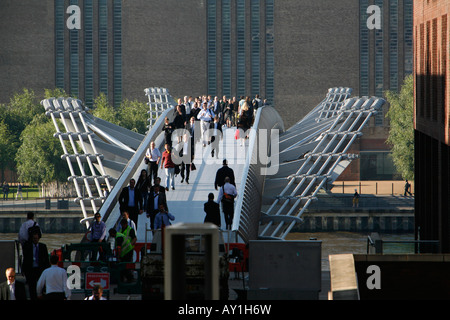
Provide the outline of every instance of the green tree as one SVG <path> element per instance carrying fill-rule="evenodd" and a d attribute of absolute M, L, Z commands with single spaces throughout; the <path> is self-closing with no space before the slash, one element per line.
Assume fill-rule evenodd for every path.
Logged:
<path fill-rule="evenodd" d="M 61 160 L 61 156 L 63 153 L 59 140 L 54 137 L 55 129 L 53 123 L 42 113 L 37 115 L 22 133 L 20 139 L 21 143 L 16 156 L 17 170 L 21 180 L 31 184 L 45 184 L 54 181 L 66 181 L 70 173 L 68 168 L 66 162 Z"/>
<path fill-rule="evenodd" d="M 3 178 L 5 169 L 15 170 L 15 161 L 17 149 L 20 145 L 20 135 L 25 128 L 32 120 L 35 114 L 42 113 L 44 110 L 39 102 L 33 90 L 23 89 L 23 91 L 14 94 L 9 103 L 0 105 L 0 120 L 1 124 L 0 129 L 0 142 L 1 146 L 0 157 L 0 169 L 2 178 Z"/>
<path fill-rule="evenodd" d="M 94 101 L 92 113 L 94 116 L 114 124 L 119 124 L 118 115 L 117 117 L 117 112 L 114 107 L 109 104 L 106 96 L 104 93 L 100 93 L 100 94 Z"/>
<path fill-rule="evenodd" d="M 0 182 L 3 182 L 5 170 L 8 168 L 14 168 L 14 161 L 15 155 L 17 148 L 15 140 L 13 135 L 10 131 L 8 127 L 3 120 L 0 120 L 0 168 L 1 178 Z"/>
<path fill-rule="evenodd" d="M 119 124 L 123 127 L 138 133 L 143 134 L 147 131 L 147 121 L 148 115 L 147 113 L 149 109 L 146 103 L 140 102 L 136 100 L 130 101 L 125 99 L 121 104 L 118 111 L 118 115 L 120 123 Z"/>
<path fill-rule="evenodd" d="M 34 92 L 33 90 L 23 89 L 23 92 L 14 94 L 9 103 L 6 107 L 5 121 L 8 126 L 10 131 L 14 134 L 17 141 L 19 140 L 20 135 L 25 128 L 33 119 L 35 115 L 44 113 L 44 109 Z"/>
<path fill-rule="evenodd" d="M 414 79 L 412 75 L 406 77 L 399 93 L 391 91 L 386 91 L 386 98 L 390 105 L 389 111 L 387 112 L 386 116 L 390 121 L 390 128 L 388 140 L 386 142 L 392 146 L 392 156 L 394 164 L 397 169 L 401 174 L 403 179 L 414 180 L 414 94 Z"/>
<path fill-rule="evenodd" d="M 54 97 L 55 98 L 66 97 L 68 96 L 65 91 L 64 89 L 59 88 L 55 88 L 53 89 L 44 89 L 44 98 L 47 99 Z"/>

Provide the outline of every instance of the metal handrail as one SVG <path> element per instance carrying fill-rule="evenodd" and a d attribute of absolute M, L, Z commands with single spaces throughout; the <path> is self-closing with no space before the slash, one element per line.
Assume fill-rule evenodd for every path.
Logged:
<path fill-rule="evenodd" d="M 278 129 L 284 132 L 284 126 L 281 119 L 274 108 L 269 106 L 265 106 L 257 110 L 254 123 L 250 130 L 248 147 L 244 169 L 241 180 L 242 184 L 238 191 L 238 195 L 235 207 L 235 212 L 233 220 L 232 229 L 236 236 L 236 242 L 239 242 L 238 235 L 246 243 L 250 240 L 255 240 L 258 236 L 259 222 L 261 217 L 262 195 L 265 181 L 265 177 L 260 174 L 264 166 L 258 159 L 258 129 Z M 264 112 L 275 112 L 279 116 L 271 119 L 272 123 L 269 128 L 262 128 L 261 119 Z M 270 136 L 267 140 L 270 141 Z"/>

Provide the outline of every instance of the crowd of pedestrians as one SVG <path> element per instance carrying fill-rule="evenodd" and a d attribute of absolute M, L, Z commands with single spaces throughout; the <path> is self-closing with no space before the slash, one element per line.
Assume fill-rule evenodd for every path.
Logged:
<path fill-rule="evenodd" d="M 5 272 L 7 281 L 0 283 L 0 300 L 26 300 L 29 298 L 32 300 L 42 299 L 49 300 L 64 300 L 70 298 L 71 292 L 67 282 L 67 271 L 57 266 L 60 257 L 54 254 L 49 255 L 48 249 L 45 243 L 41 243 L 42 231 L 39 225 L 35 220 L 34 212 L 28 212 L 26 221 L 21 225 L 18 235 L 18 241 L 21 247 L 22 253 L 22 260 L 20 266 L 25 281 L 16 279 L 15 267 L 8 267 Z"/>
<path fill-rule="evenodd" d="M 204 147 L 211 145 L 211 157 L 219 158 L 218 142 L 224 129 L 230 128 L 243 129 L 239 132 L 245 132 L 252 126 L 256 110 L 266 104 L 257 95 L 252 99 L 248 97 L 235 98 L 203 96 L 194 98 L 186 96 L 182 99 L 178 99 L 171 122 L 166 116 L 162 130 L 164 134 L 164 151 L 158 150 L 153 140 L 147 150 L 144 160 L 147 165 L 146 169 L 142 170 L 137 182 L 133 179 L 129 180 L 129 185 L 122 190 L 118 199 L 121 212 L 127 215 L 128 226 L 136 230 L 139 214 L 145 213 L 150 222 L 150 228 L 154 230 L 171 224 L 175 217 L 168 207 L 166 193 L 176 190 L 176 176 L 181 176 L 181 183 L 189 184 L 191 172 L 197 169 L 193 163 L 195 146 L 198 142 Z M 222 206 L 226 229 L 230 229 L 233 220 L 234 200 L 237 194 L 233 171 L 225 159 L 222 168 L 218 170 L 214 184 L 215 189 L 218 193 L 216 203 Z M 217 218 L 217 206 L 206 204 L 215 200 L 210 194 L 205 205 L 205 222 L 213 222 L 221 228 L 220 219 Z M 162 186 L 158 172 L 164 172 L 165 180 Z M 181 135 L 177 129 L 185 129 Z M 239 140 L 245 140 L 246 136 L 240 136 Z M 115 232 L 119 232 L 119 227 Z"/>
<path fill-rule="evenodd" d="M 169 209 L 166 192 L 175 191 L 175 177 L 180 173 L 182 183 L 189 184 L 190 173 L 196 169 L 193 163 L 195 142 L 201 143 L 203 147 L 212 144 L 211 156 L 218 158 L 219 151 L 216 142 L 224 128 L 240 128 L 245 132 L 252 126 L 256 109 L 263 105 L 257 95 L 253 100 L 248 97 L 213 99 L 209 96 L 195 97 L 185 97 L 183 101 L 179 98 L 172 123 L 166 117 L 163 129 L 165 138 L 164 151 L 160 151 L 152 140 L 145 156 L 147 168 L 142 170 L 138 179 L 129 179 L 129 185 L 121 190 L 118 200 L 121 216 L 115 228 L 108 230 L 99 213 L 95 213 L 88 235 L 88 240 L 93 243 L 108 242 L 119 261 L 126 262 L 132 261 L 137 235 L 138 216 L 145 213 L 150 222 L 150 229 L 155 230 L 168 226 L 177 218 Z M 49 255 L 46 245 L 40 242 L 42 231 L 34 219 L 34 215 L 30 212 L 20 229 L 18 238 L 23 250 L 23 259 L 22 268 L 29 290 L 29 297 L 34 300 L 44 297 L 49 300 L 67 300 L 72 294 L 67 286 L 67 272 L 57 266 L 59 259 L 57 255 Z M 237 195 L 234 172 L 228 165 L 227 160 L 223 160 L 223 166 L 216 172 L 214 187 L 218 194 L 217 201 L 214 201 L 214 192 L 209 193 L 207 201 L 204 205 L 205 223 L 212 223 L 221 228 L 221 206 L 225 222 L 225 229 L 231 229 L 234 213 L 234 201 Z M 24 283 L 15 281 L 15 268 L 8 268 L 5 273 L 7 281 L 0 284 L 0 300 L 26 299 Z M 103 300 L 101 287 L 96 286 L 88 300 Z M 173 132 L 177 129 L 185 129 L 186 134 L 173 137 Z M 165 170 L 165 185 L 161 185 L 160 170 Z M 201 131 L 200 141 L 195 140 L 196 129 Z M 3 193 L 8 194 L 7 184 L 3 183 Z M 177 141 L 179 148 L 173 148 L 173 141 Z M 104 259 L 100 251 L 99 258 Z"/>

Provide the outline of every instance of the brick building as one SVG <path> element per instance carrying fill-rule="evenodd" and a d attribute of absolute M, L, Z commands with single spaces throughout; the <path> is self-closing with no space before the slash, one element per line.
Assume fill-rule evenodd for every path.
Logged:
<path fill-rule="evenodd" d="M 414 8 L 415 98 L 415 195 L 415 212 L 416 234 L 422 240 L 439 240 L 442 252 L 450 252 L 450 166 L 449 93 L 449 65 L 450 3 L 444 0 L 438 1 L 423 0 L 414 2 Z"/>
<path fill-rule="evenodd" d="M 353 88 L 355 96 L 382 96 L 385 90 L 399 90 L 405 76 L 412 73 L 412 0 L 340 0 L 336 2 L 321 0 L 135 0 L 131 1 L 115 0 L 1 0 L 0 5 L 0 103 L 7 103 L 12 94 L 26 87 L 42 95 L 44 88 L 63 88 L 68 93 L 81 99 L 89 106 L 100 93 L 106 94 L 110 102 L 117 106 L 125 99 L 146 101 L 143 90 L 148 87 L 166 87 L 174 97 L 208 94 L 222 96 L 253 96 L 257 94 L 273 102 L 288 127 L 297 122 L 324 98 L 328 88 L 339 86 Z M 352 180 L 391 179 L 396 175 L 390 156 L 390 148 L 385 143 L 390 125 L 384 117 L 384 113 L 374 117 L 353 151 L 361 156 L 344 174 L 343 178 Z M 376 29 L 368 26 L 370 21 L 380 22 Z M 78 14 L 79 26 L 73 23 Z"/>

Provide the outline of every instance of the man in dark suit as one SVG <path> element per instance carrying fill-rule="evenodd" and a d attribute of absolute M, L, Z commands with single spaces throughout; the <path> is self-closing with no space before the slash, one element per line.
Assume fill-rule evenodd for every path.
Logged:
<path fill-rule="evenodd" d="M 221 224 L 220 211 L 220 207 L 218 203 L 214 201 L 214 195 L 213 193 L 209 193 L 208 197 L 208 201 L 204 205 L 204 210 L 206 214 L 204 221 L 204 223 L 212 223 L 216 225 L 220 228 Z"/>
<path fill-rule="evenodd" d="M 15 280 L 15 272 L 14 268 L 7 268 L 6 271 L 6 275 L 7 281 L 0 284 L 0 300 L 27 300 L 26 293 L 25 284 Z"/>
<path fill-rule="evenodd" d="M 40 243 L 40 239 L 39 234 L 35 232 L 31 237 L 31 242 L 27 242 L 23 247 L 23 260 L 22 269 L 29 287 L 30 294 L 30 298 L 33 300 L 37 299 L 36 290 L 36 285 L 38 280 L 42 273 L 46 268 L 50 267 L 50 263 L 49 258 L 47 247 L 44 243 Z"/>
<path fill-rule="evenodd" d="M 166 196 L 164 189 L 159 184 L 155 184 L 152 188 L 150 193 L 149 194 L 147 204 L 147 216 L 149 217 L 150 221 L 150 226 L 153 231 L 154 227 L 154 221 L 157 214 L 160 211 L 159 208 L 160 205 L 163 205 L 165 210 L 168 211 Z"/>
<path fill-rule="evenodd" d="M 210 129 L 212 130 L 211 137 L 211 146 L 212 152 L 211 150 L 211 155 L 213 158 L 215 153 L 216 154 L 216 158 L 218 158 L 219 150 L 219 144 L 222 137 L 223 132 L 222 131 L 222 125 L 221 125 L 219 117 L 216 115 L 214 119 L 214 122 L 211 123 L 211 127 Z"/>
<path fill-rule="evenodd" d="M 229 177 L 230 179 L 230 183 L 235 186 L 236 186 L 235 182 L 235 178 L 233 169 L 229 168 L 226 159 L 224 159 L 222 168 L 218 169 L 217 173 L 216 171 L 216 176 L 214 184 L 215 185 L 215 189 L 218 190 L 218 187 L 222 187 L 224 184 L 225 177 Z"/>
<path fill-rule="evenodd" d="M 135 180 L 130 178 L 129 186 L 122 189 L 118 199 L 120 207 L 120 211 L 128 210 L 129 215 L 131 220 L 133 220 L 137 228 L 138 219 L 138 215 L 143 212 L 143 198 L 141 192 L 135 186 Z"/>

